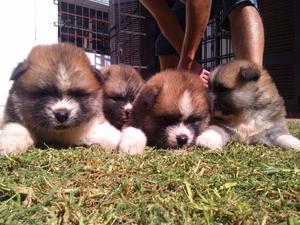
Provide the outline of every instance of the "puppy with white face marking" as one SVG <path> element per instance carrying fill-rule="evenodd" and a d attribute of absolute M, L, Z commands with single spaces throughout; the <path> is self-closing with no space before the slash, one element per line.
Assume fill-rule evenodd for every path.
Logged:
<path fill-rule="evenodd" d="M 101 78 L 96 70 L 92 68 L 88 59 L 84 51 L 70 44 L 55 44 L 51 45 L 42 45 L 33 48 L 25 61 L 19 64 L 15 69 L 10 80 L 14 80 L 6 105 L 4 115 L 4 122 L 0 136 L 0 154 L 13 153 L 15 154 L 23 152 L 31 146 L 46 143 L 62 145 L 84 145 L 99 144 L 105 148 L 116 148 L 119 142 L 120 136 L 120 131 L 107 122 L 103 115 L 102 106 L 103 91 Z"/>
<path fill-rule="evenodd" d="M 104 89 L 103 106 L 104 114 L 108 121 L 117 128 L 121 129 L 128 120 L 129 116 L 131 112 L 133 102 L 135 98 L 138 94 L 144 84 L 144 80 L 135 68 L 129 65 L 120 64 L 118 65 L 112 65 L 104 67 L 100 71 L 103 77 L 104 82 L 103 89 Z"/>
<path fill-rule="evenodd" d="M 260 66 L 248 61 L 242 60 L 237 60 L 218 67 L 210 74 L 210 89 L 215 107 L 211 124 L 213 124 L 197 138 L 196 144 L 207 147 L 213 150 L 222 148 L 230 137 L 234 140 L 247 144 L 264 144 L 268 146 L 278 146 L 285 149 L 291 149 L 300 150 L 300 141 L 289 133 L 285 118 L 286 114 L 284 102 L 278 92 L 276 87 L 267 71 Z"/>
<path fill-rule="evenodd" d="M 147 81 L 140 93 L 134 101 L 132 112 L 127 127 L 122 130 L 121 139 L 119 149 L 123 152 L 130 154 L 142 153 L 145 145 L 153 146 L 161 148 L 175 148 L 188 147 L 193 145 L 197 136 L 208 126 L 209 120 L 209 107 L 207 91 L 198 75 L 185 71 L 168 70 L 157 74 Z"/>

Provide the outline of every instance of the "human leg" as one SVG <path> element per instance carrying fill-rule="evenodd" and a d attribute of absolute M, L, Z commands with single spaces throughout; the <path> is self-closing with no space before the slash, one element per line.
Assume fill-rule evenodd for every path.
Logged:
<path fill-rule="evenodd" d="M 228 16 L 229 17 L 232 40 L 233 49 L 236 59 L 246 59 L 262 65 L 263 61 L 264 45 L 264 33 L 263 24 L 259 13 L 255 7 L 251 4 L 246 1 L 236 5 L 230 12 Z"/>
<path fill-rule="evenodd" d="M 155 48 L 156 56 L 158 56 L 160 65 L 160 70 L 171 69 L 176 69 L 179 61 L 179 54 L 176 50 L 164 35 L 161 33 L 158 37 L 155 44 Z M 185 24 L 185 6 L 182 2 L 178 1 L 176 1 L 172 7 L 172 11 L 178 20 L 178 23 L 179 21 L 181 27 L 184 28 Z"/>
<path fill-rule="evenodd" d="M 179 59 L 177 55 L 160 55 L 159 58 L 160 68 L 161 72 L 162 70 L 171 69 L 173 68 L 174 70 L 177 66 L 179 61 Z"/>

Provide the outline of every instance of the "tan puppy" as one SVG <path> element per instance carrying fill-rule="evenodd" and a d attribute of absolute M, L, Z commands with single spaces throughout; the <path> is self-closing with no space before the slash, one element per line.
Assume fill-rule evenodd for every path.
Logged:
<path fill-rule="evenodd" d="M 112 65 L 104 67 L 100 70 L 103 77 L 104 83 L 103 87 L 104 89 L 104 93 L 103 108 L 105 116 L 111 124 L 113 124 L 116 128 L 121 129 L 128 120 L 129 116 L 131 112 L 133 102 L 135 98 L 138 94 L 144 84 L 144 80 L 135 68 L 129 65 L 120 64 L 118 65 Z"/>
<path fill-rule="evenodd" d="M 19 153 L 24 152 L 29 146 L 47 143 L 52 143 L 62 145 L 84 145 L 99 144 L 105 148 L 116 148 L 119 142 L 120 136 L 120 132 L 107 122 L 104 117 L 102 110 L 102 103 L 103 91 L 99 74 L 92 68 L 88 59 L 84 51 L 70 44 L 54 44 L 34 47 L 24 62 L 19 64 L 13 73 L 11 78 L 14 82 L 9 94 L 5 109 L 4 123 L 0 137 L 0 154 L 11 153 Z"/>
<path fill-rule="evenodd" d="M 122 130 L 122 135 L 119 147 L 121 151 L 130 154 L 142 153 L 146 144 L 157 147 L 164 148 L 170 148 L 187 147 L 193 145 L 197 136 L 208 126 L 209 120 L 209 107 L 207 91 L 198 75 L 184 71 L 169 70 L 157 74 L 147 81 L 144 87 L 134 102 L 131 116 L 126 128 Z"/>
<path fill-rule="evenodd" d="M 222 148 L 226 144 L 229 137 L 233 138 L 233 140 L 248 144 L 264 144 L 270 146 L 274 145 L 286 149 L 293 149 L 300 150 L 300 141 L 289 133 L 285 118 L 286 113 L 283 100 L 280 96 L 268 72 L 260 66 L 248 61 L 238 61 L 238 60 L 217 67 L 210 75 L 210 90 L 214 100 L 214 104 L 215 108 L 211 126 L 199 136 L 196 142 L 199 145 L 207 147 L 213 150 Z"/>

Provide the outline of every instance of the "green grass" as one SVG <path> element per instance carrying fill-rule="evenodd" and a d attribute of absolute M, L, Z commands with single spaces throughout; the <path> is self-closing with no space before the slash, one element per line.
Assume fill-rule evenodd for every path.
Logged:
<path fill-rule="evenodd" d="M 115 151 L 103 151 L 96 146 L 89 148 L 73 148 L 62 150 L 49 149 L 49 150 L 32 149 L 20 156 L 4 156 L 0 158 L 0 224 L 138 224 L 264 224 L 293 225 L 300 224 L 300 153 L 262 146 L 247 146 L 239 144 L 229 143 L 223 151 L 216 153 L 210 153 L 202 148 L 194 148 L 172 151 L 166 151 L 148 148 L 142 156 L 125 156 Z M 293 134 L 300 137 L 300 122 L 294 122 L 289 125 Z"/>

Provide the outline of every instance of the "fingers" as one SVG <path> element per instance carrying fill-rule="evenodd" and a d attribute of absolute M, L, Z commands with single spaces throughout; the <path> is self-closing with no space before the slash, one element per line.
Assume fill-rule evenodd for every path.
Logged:
<path fill-rule="evenodd" d="M 209 84 L 209 78 L 210 72 L 202 67 L 202 65 L 195 61 L 194 60 L 192 64 L 184 64 L 185 61 L 184 60 L 180 60 L 180 61 L 177 68 L 180 69 L 184 69 L 193 71 L 195 73 L 200 75 L 200 77 L 202 80 L 205 87 L 208 88 Z"/>
<path fill-rule="evenodd" d="M 202 80 L 205 87 L 208 88 L 209 82 L 209 78 L 210 72 L 204 69 L 203 69 L 200 75 L 200 77 Z"/>

